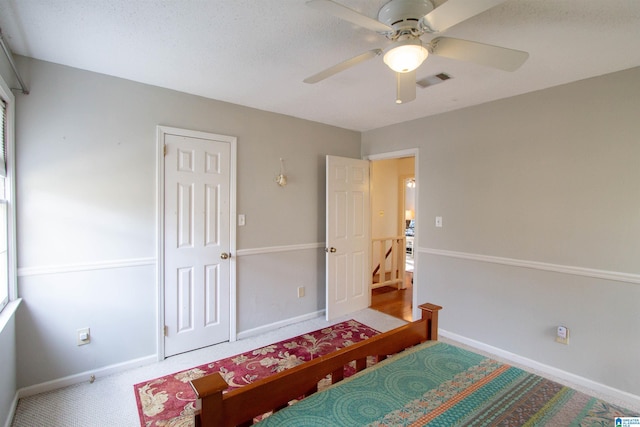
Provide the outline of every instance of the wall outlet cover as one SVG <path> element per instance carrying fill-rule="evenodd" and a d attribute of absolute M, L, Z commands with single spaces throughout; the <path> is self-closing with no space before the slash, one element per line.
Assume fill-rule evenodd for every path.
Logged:
<path fill-rule="evenodd" d="M 567 327 L 563 326 L 559 326 L 557 327 L 556 338 L 556 342 L 566 345 L 568 345 L 569 341 L 569 330 Z"/>
<path fill-rule="evenodd" d="M 77 345 L 79 346 L 89 344 L 91 341 L 90 328 L 82 328 L 77 330 Z"/>

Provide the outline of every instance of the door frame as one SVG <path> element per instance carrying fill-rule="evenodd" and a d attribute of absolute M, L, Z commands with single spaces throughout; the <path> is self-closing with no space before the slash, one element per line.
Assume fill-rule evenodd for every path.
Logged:
<path fill-rule="evenodd" d="M 229 200 L 230 214 L 229 223 L 230 243 L 229 310 L 229 323 L 230 327 L 229 342 L 237 341 L 237 311 L 236 307 L 237 299 L 236 276 L 236 225 L 237 212 L 236 208 L 237 174 L 237 137 L 159 125 L 156 129 L 156 245 L 156 274 L 157 288 L 156 292 L 157 326 L 157 361 L 165 360 L 165 339 L 164 330 L 165 322 L 164 309 L 165 301 L 164 294 L 165 290 L 164 273 L 164 189 L 165 172 L 164 167 L 164 140 L 166 134 L 176 135 L 195 138 L 212 139 L 230 144 L 230 177 Z"/>
<path fill-rule="evenodd" d="M 367 155 L 362 158 L 370 161 L 386 160 L 407 157 L 414 157 L 414 168 L 416 188 L 419 188 L 419 148 L 413 148 L 411 149 L 407 149 L 389 152 Z M 420 226 L 420 221 L 416 221 L 416 230 L 414 238 L 414 269 L 413 276 L 414 284 L 418 283 L 419 271 L 419 264 L 418 257 L 415 256 L 415 252 L 419 252 L 418 235 L 418 230 Z M 412 293 L 413 309 L 412 316 L 414 320 L 420 318 L 420 311 L 416 303 L 417 299 L 417 286 L 412 286 Z M 415 217 L 418 218 L 419 196 L 419 191 L 415 191 Z"/>

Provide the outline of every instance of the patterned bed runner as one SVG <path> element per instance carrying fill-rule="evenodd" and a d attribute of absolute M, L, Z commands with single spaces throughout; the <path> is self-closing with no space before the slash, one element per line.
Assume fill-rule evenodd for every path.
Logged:
<path fill-rule="evenodd" d="M 541 377 L 454 346 L 439 342 L 431 342 L 417 347 L 380 364 L 302 401 L 263 420 L 261 426 L 438 426 L 571 426 L 614 425 L 614 419 L 619 416 L 638 416 L 630 411 L 607 403 Z"/>
<path fill-rule="evenodd" d="M 380 332 L 354 320 L 349 320 L 254 350 L 134 385 L 134 390 L 142 427 L 192 427 L 194 423 L 194 415 L 196 408 L 196 397 L 189 381 L 216 372 L 220 373 L 229 385 L 229 389 L 241 387 L 276 373 L 374 336 Z M 345 373 L 350 376 L 355 370 Z"/>

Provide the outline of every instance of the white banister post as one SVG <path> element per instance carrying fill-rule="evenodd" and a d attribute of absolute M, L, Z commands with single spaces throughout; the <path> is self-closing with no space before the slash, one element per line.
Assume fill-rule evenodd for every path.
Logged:
<path fill-rule="evenodd" d="M 405 261 L 406 255 L 406 236 L 402 236 L 398 243 L 402 245 L 401 246 L 398 256 L 400 264 L 400 277 L 402 281 L 398 289 L 405 289 L 405 277 L 406 259 Z"/>
<path fill-rule="evenodd" d="M 386 281 L 386 259 L 385 255 L 386 247 L 386 240 L 381 240 L 380 249 L 380 268 L 379 272 L 380 278 L 379 282 L 382 283 Z"/>

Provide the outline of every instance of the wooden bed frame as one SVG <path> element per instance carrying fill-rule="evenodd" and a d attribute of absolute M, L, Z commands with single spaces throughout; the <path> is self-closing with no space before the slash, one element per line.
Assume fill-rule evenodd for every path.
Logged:
<path fill-rule="evenodd" d="M 318 382 L 330 375 L 332 384 L 344 379 L 344 366 L 355 360 L 356 372 L 366 368 L 367 356 L 374 356 L 376 362 L 410 347 L 428 340 L 437 340 L 438 320 L 438 312 L 442 307 L 429 303 L 418 306 L 422 311 L 422 319 L 381 334 L 297 366 L 275 374 L 251 384 L 223 393 L 228 386 L 220 374 L 216 373 L 191 381 L 192 386 L 201 404 L 200 412 L 196 416 L 196 425 L 201 427 L 251 425 L 254 418 L 265 413 L 286 407 L 290 401 L 315 393 L 318 389 Z"/>

